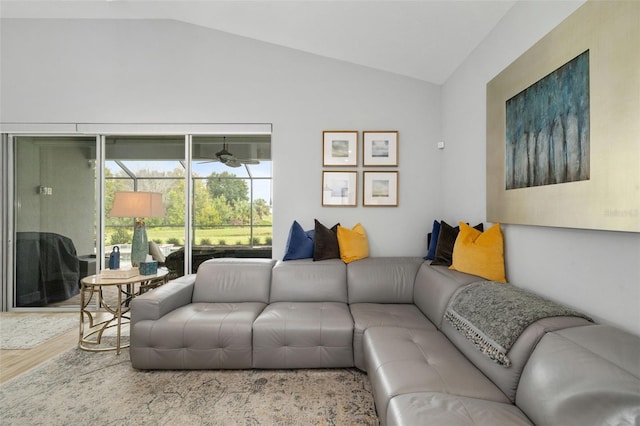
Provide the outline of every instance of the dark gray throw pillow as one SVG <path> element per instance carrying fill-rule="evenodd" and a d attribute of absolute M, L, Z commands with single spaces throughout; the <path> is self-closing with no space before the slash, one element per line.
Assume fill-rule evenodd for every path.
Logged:
<path fill-rule="evenodd" d="M 448 224 L 444 221 L 440 221 L 440 229 L 434 258 L 430 265 L 438 265 L 451 266 L 452 262 L 452 255 L 456 239 L 459 233 L 459 226 L 453 227 Z M 483 232 L 483 224 L 480 223 L 473 228 Z"/>
<path fill-rule="evenodd" d="M 329 259 L 340 258 L 340 254 L 337 236 L 337 231 L 339 223 L 335 225 L 330 229 L 323 225 L 316 219 L 314 219 L 315 224 L 314 233 L 314 247 L 313 260 L 316 261 Z"/>

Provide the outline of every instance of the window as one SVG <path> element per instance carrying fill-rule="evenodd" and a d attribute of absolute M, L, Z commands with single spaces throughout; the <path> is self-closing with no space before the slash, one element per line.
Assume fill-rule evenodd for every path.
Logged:
<path fill-rule="evenodd" d="M 3 135 L 2 167 L 13 171 L 1 182 L 8 201 L 17 207 L 4 217 L 3 237 L 15 241 L 12 250 L 2 254 L 2 261 L 14 266 L 3 271 L 3 286 L 10 282 L 8 308 L 25 307 L 78 307 L 77 282 L 60 284 L 60 271 L 49 270 L 29 275 L 34 263 L 51 264 L 52 256 L 41 254 L 41 235 L 55 234 L 60 236 L 56 243 L 59 250 L 65 249 L 78 265 L 71 275 L 81 278 L 108 267 L 108 257 L 114 244 L 121 250 L 121 267 L 131 263 L 129 256 L 135 218 L 109 217 L 114 195 L 118 191 L 161 192 L 165 213 L 163 218 L 144 218 L 149 241 L 158 246 L 172 277 L 195 271 L 202 261 L 215 257 L 271 257 L 272 225 L 272 173 L 270 125 L 105 125 L 79 124 L 62 126 L 69 135 L 51 134 L 30 135 L 22 125 L 15 134 Z M 175 131 L 184 126 L 185 133 Z M 26 254 L 27 247 L 34 253 Z M 41 132 L 43 127 L 34 126 Z"/>

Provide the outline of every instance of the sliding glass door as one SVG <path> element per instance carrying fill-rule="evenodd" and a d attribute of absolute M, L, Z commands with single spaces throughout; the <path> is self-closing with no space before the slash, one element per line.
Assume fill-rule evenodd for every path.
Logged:
<path fill-rule="evenodd" d="M 219 257 L 256 257 L 271 258 L 272 221 L 271 200 L 271 135 L 217 135 L 215 136 L 194 136 L 192 148 L 193 161 L 191 168 L 193 195 L 192 224 L 192 272 L 196 272 L 199 264 L 208 259 Z"/>
<path fill-rule="evenodd" d="M 144 221 L 151 256 L 164 265 L 166 256 L 182 248 L 185 240 L 185 140 L 185 136 L 106 136 L 105 141 L 105 155 L 104 192 L 105 226 L 104 255 L 106 260 L 117 245 L 120 256 L 120 268 L 131 267 L 131 247 L 136 217 L 112 217 L 111 213 L 115 192 L 153 192 L 162 194 L 165 215 L 161 217 L 138 218 Z"/>
<path fill-rule="evenodd" d="M 130 267 L 134 228 L 143 222 L 146 230 L 145 252 L 169 270 L 170 279 L 194 272 L 202 261 L 217 257 L 271 257 L 272 221 L 272 189 L 271 134 L 259 124 L 259 131 L 243 133 L 228 125 L 220 125 L 227 130 L 208 134 L 136 132 L 89 132 L 79 124 L 75 129 L 91 135 L 4 135 L 2 166 L 11 170 L 3 181 L 3 200 L 15 207 L 3 213 L 2 237 L 13 242 L 10 252 L 0 254 L 10 269 L 3 271 L 3 293 L 8 295 L 6 308 L 48 308 L 71 309 L 79 305 L 79 285 L 82 278 L 109 267 L 109 256 L 114 251 L 120 252 L 120 268 Z M 113 212 L 115 193 L 156 193 L 162 200 L 162 214 L 143 217 Z M 252 125 L 240 125 L 251 130 Z"/>
<path fill-rule="evenodd" d="M 70 303 L 76 304 L 79 291 L 79 281 L 82 277 L 95 272 L 96 260 L 96 178 L 96 137 L 50 136 L 34 137 L 22 136 L 14 138 L 14 152 L 15 244 L 14 265 L 15 287 L 14 299 L 16 307 L 55 307 Z"/>

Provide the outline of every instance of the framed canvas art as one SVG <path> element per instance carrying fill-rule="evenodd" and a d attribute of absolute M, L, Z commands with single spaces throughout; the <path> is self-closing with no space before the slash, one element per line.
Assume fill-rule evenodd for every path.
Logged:
<path fill-rule="evenodd" d="M 323 166 L 357 166 L 358 131 L 353 131 L 348 130 L 344 131 L 323 131 Z"/>
<path fill-rule="evenodd" d="M 398 171 L 363 171 L 363 206 L 398 206 Z"/>
<path fill-rule="evenodd" d="M 398 131 L 363 131 L 363 166 L 398 166 Z"/>
<path fill-rule="evenodd" d="M 357 172 L 345 171 L 323 171 L 322 180 L 322 206 L 341 206 L 345 207 L 352 206 L 356 206 L 357 202 L 356 193 L 357 195 Z"/>
<path fill-rule="evenodd" d="M 640 143 L 639 98 L 629 95 L 640 91 L 637 65 L 640 61 L 640 51 L 635 45 L 640 36 L 640 27 L 634 23 L 632 16 L 637 16 L 637 6 L 632 2 L 621 2 L 619 7 L 611 7 L 604 2 L 587 2 L 490 81 L 487 85 L 486 188 L 487 222 L 633 232 L 640 232 Z"/>

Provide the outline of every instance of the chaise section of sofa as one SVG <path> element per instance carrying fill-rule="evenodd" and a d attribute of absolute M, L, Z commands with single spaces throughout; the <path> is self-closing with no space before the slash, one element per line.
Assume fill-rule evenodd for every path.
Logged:
<path fill-rule="evenodd" d="M 462 355 L 441 332 L 399 327 L 373 327 L 366 330 L 364 338 L 364 348 L 366 368 L 371 383 L 380 422 L 384 425 L 390 400 L 400 395 L 418 392 L 433 392 L 487 400 L 502 403 L 510 403 L 509 399 L 479 370 Z"/>
<path fill-rule="evenodd" d="M 489 415 L 488 420 L 498 416 L 514 417 L 515 424 L 530 424 L 525 414 L 513 408 L 521 373 L 536 345 L 545 334 L 551 331 L 590 324 L 585 318 L 571 316 L 545 317 L 535 321 L 525 328 L 507 353 L 511 364 L 508 369 L 492 360 L 471 341 L 444 318 L 448 307 L 459 291 L 472 286 L 483 285 L 484 280 L 480 277 L 462 273 L 440 266 L 433 266 L 426 262 L 421 264 L 416 275 L 413 300 L 416 305 L 434 327 L 408 327 L 402 324 L 394 327 L 369 327 L 364 334 L 363 348 L 366 370 L 369 375 L 381 424 L 411 424 L 422 416 L 437 416 L 438 410 L 444 410 L 442 419 L 452 414 L 449 409 L 453 406 L 469 408 L 462 424 L 476 424 L 485 412 Z M 422 407 L 414 413 L 419 417 L 406 414 L 410 405 Z M 487 410 L 480 409 L 485 402 L 494 408 Z M 501 321 L 507 317 L 496 316 Z M 454 418 L 448 418 L 455 424 Z"/>
<path fill-rule="evenodd" d="M 454 388 L 449 388 L 446 392 L 418 391 L 403 393 L 390 399 L 386 411 L 386 417 L 380 421 L 388 426 L 439 425 L 503 425 L 578 426 L 633 425 L 640 424 L 640 338 L 613 327 L 604 325 L 585 325 L 562 329 L 544 334 L 535 348 L 520 377 L 515 404 L 488 400 L 484 397 L 471 397 L 458 395 Z"/>
<path fill-rule="evenodd" d="M 231 369 L 252 368 L 252 332 L 253 322 L 264 309 L 268 302 L 271 279 L 271 271 L 275 261 L 264 259 L 238 259 L 230 260 L 212 259 L 201 264 L 197 274 L 180 278 L 134 299 L 131 308 L 131 360 L 133 368 L 144 369 Z"/>

